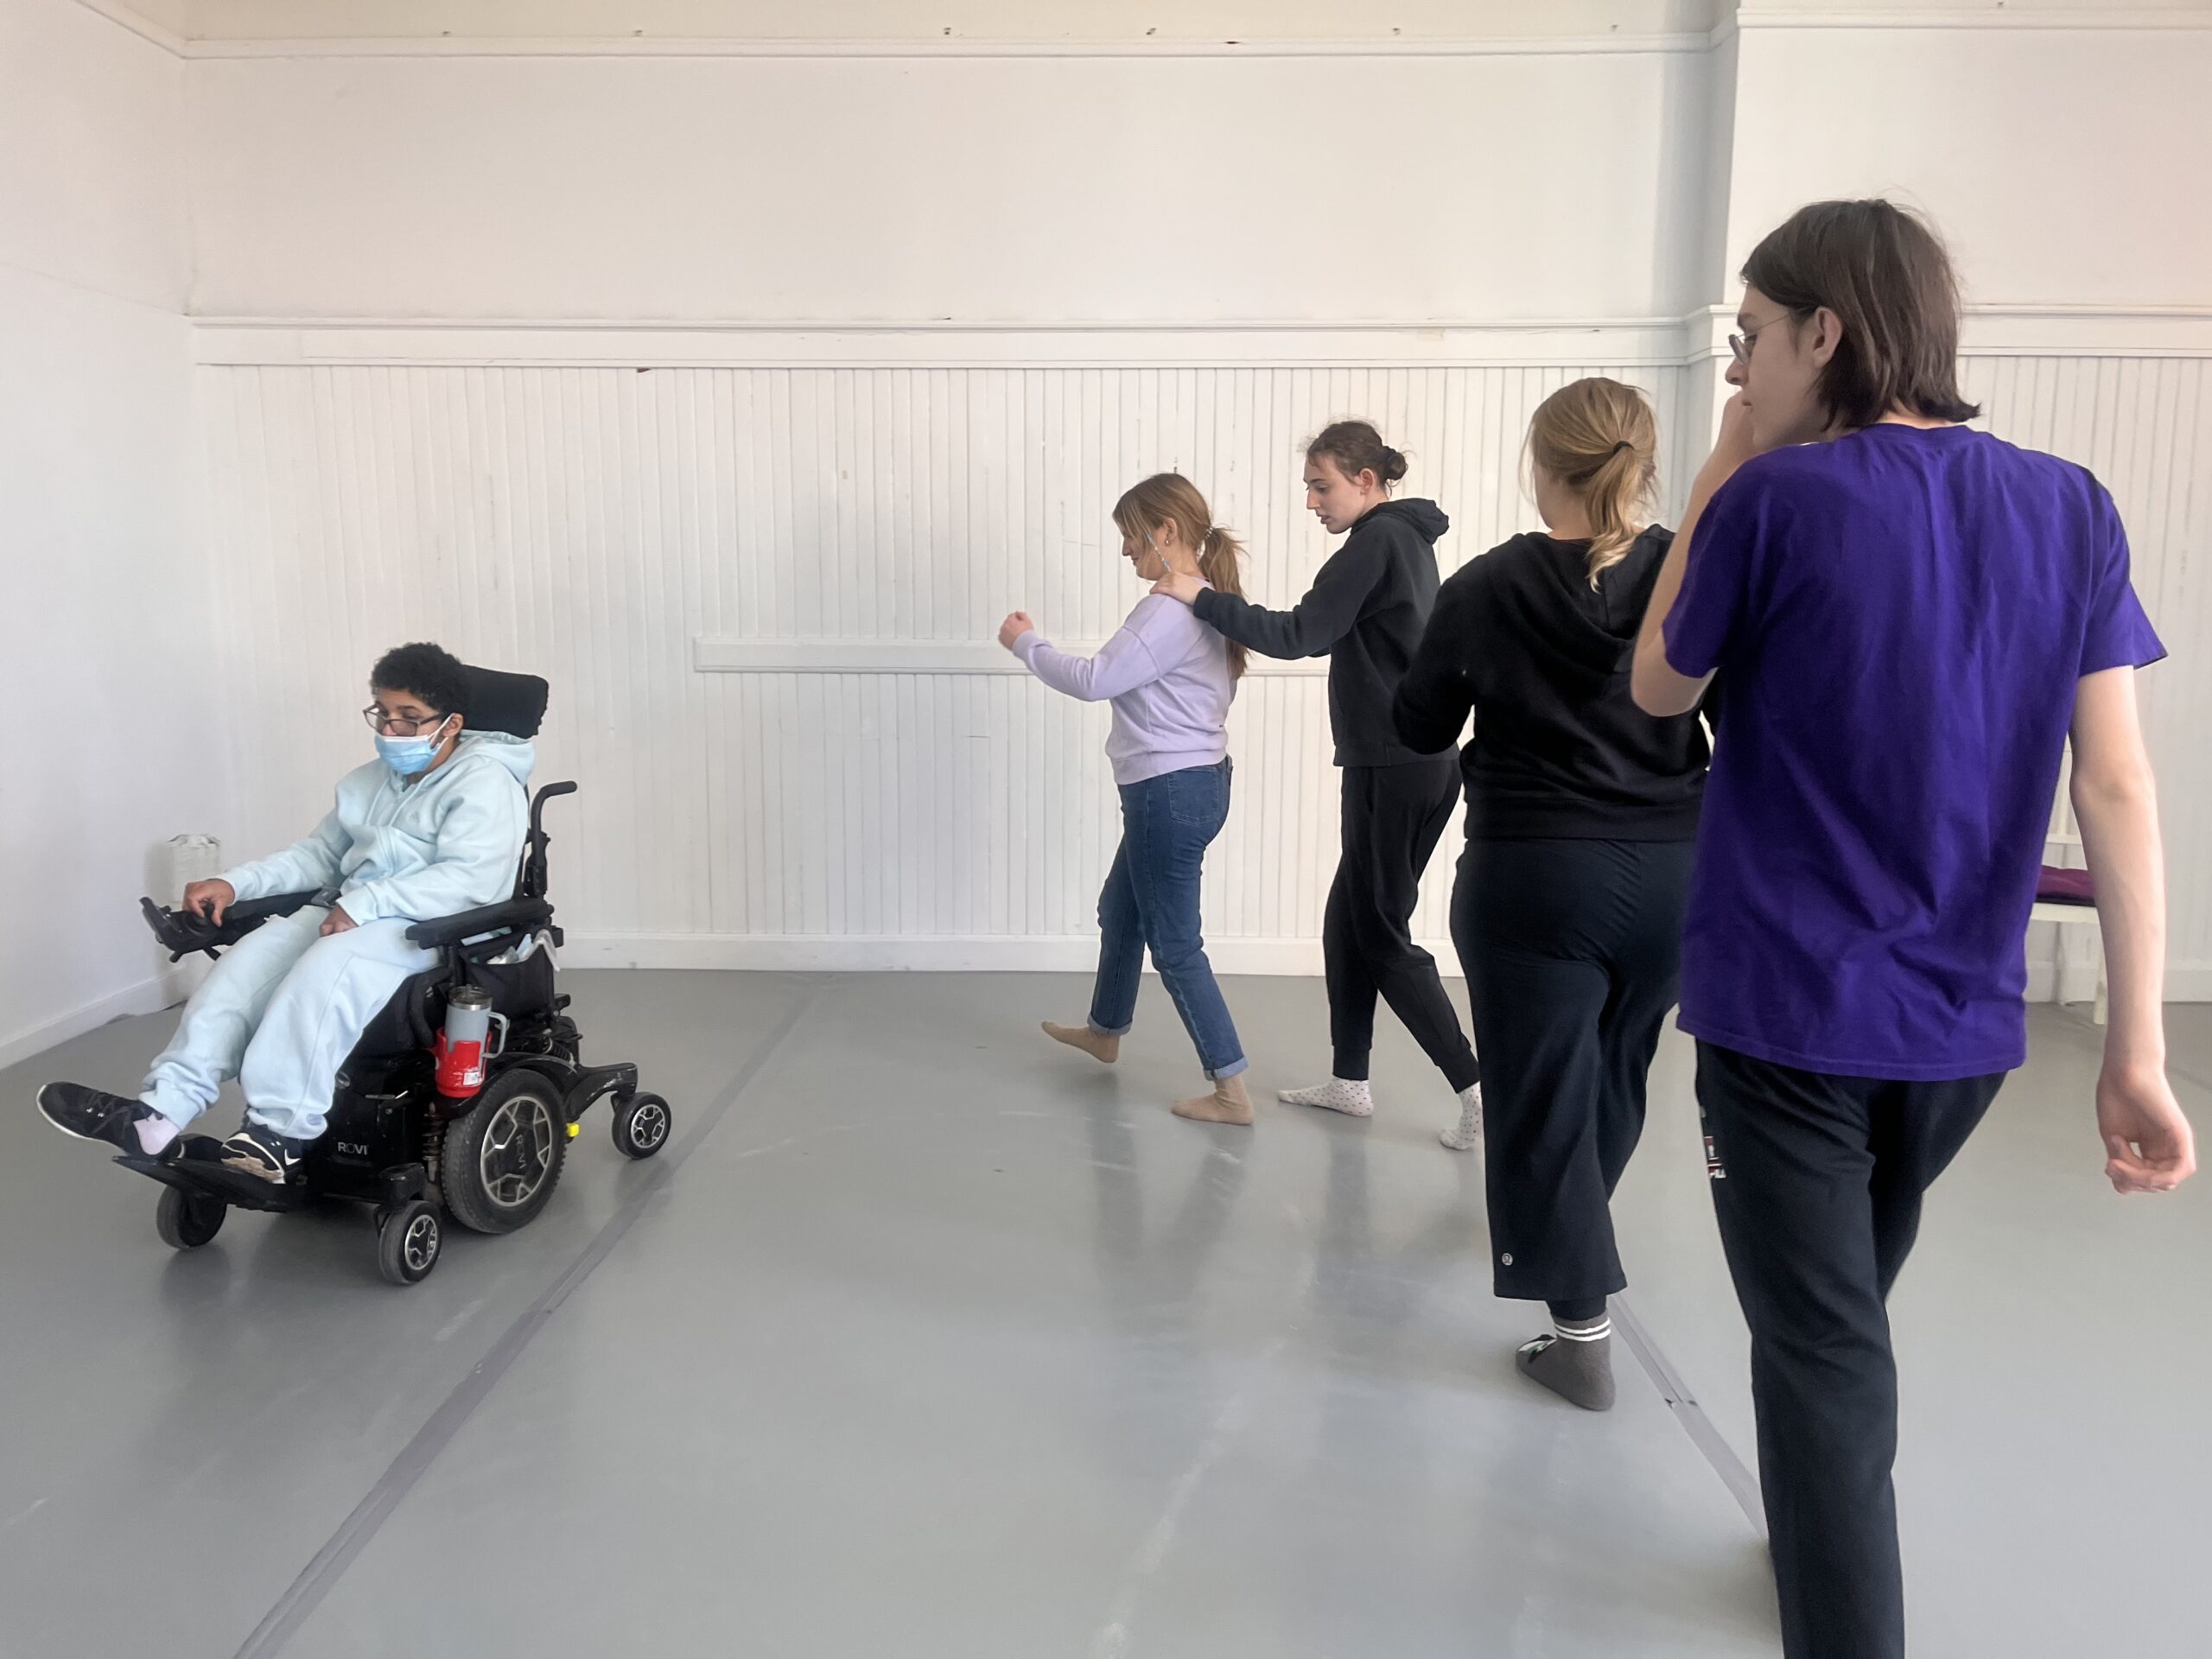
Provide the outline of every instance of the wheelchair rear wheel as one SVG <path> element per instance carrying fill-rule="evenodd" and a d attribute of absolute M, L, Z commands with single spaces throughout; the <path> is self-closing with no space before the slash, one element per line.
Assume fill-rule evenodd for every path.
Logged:
<path fill-rule="evenodd" d="M 220 1230 L 228 1208 L 219 1198 L 190 1194 L 176 1187 L 164 1186 L 157 1206 L 156 1228 L 162 1241 L 178 1251 L 196 1249 L 210 1242 Z"/>
<path fill-rule="evenodd" d="M 672 1122 L 667 1101 L 656 1094 L 640 1093 L 614 1100 L 611 1127 L 614 1146 L 626 1157 L 638 1160 L 652 1156 L 667 1144 Z"/>
<path fill-rule="evenodd" d="M 478 1232 L 498 1234 L 515 1230 L 534 1218 L 550 1199 L 561 1174 L 569 1138 L 561 1092 L 536 1071 L 520 1065 L 503 1072 L 486 1087 L 467 1112 L 448 1127 L 441 1160 L 441 1182 L 446 1206 L 458 1223 Z"/>

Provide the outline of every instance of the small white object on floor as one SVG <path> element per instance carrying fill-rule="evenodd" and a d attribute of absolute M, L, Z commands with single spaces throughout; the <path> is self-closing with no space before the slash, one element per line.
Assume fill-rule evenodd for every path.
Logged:
<path fill-rule="evenodd" d="M 1483 1139 L 1481 1086 L 1478 1082 L 1460 1093 L 1461 1113 L 1458 1123 L 1440 1132 L 1440 1140 L 1446 1147 L 1457 1151 L 1471 1151 L 1480 1147 Z"/>
<path fill-rule="evenodd" d="M 1278 1100 L 1286 1104 L 1321 1108 L 1355 1116 L 1371 1116 L 1374 1108 L 1369 1081 L 1332 1077 L 1326 1083 L 1306 1088 L 1279 1090 Z"/>

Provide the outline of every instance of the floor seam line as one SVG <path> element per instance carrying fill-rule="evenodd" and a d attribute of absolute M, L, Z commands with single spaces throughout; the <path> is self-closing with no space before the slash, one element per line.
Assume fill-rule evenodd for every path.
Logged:
<path fill-rule="evenodd" d="M 281 1652 L 413 1487 L 562 1304 L 595 1271 L 645 1210 L 669 1191 L 681 1165 L 709 1137 L 782 1047 L 831 982 L 826 976 L 806 982 L 806 989 L 759 1050 L 705 1111 L 691 1133 L 660 1157 L 649 1180 L 623 1203 L 555 1281 L 524 1310 L 443 1399 L 237 1650 L 235 1659 L 269 1659 Z"/>
<path fill-rule="evenodd" d="M 1757 1478 L 1713 1421 L 1624 1296 L 1612 1297 L 1610 1308 L 1626 1344 L 1697 1449 L 1730 1492 L 1757 1533 L 1764 1538 L 1766 1533 L 1763 1503 Z"/>
<path fill-rule="evenodd" d="M 1161 1511 L 1124 1567 L 1122 1579 L 1088 1649 L 1091 1659 L 1123 1659 L 1142 1592 L 1165 1560 L 1189 1504 L 1217 1465 L 1232 1449 L 1249 1423 L 1254 1390 L 1264 1384 L 1295 1333 L 1294 1320 L 1252 1362 L 1248 1376 L 1224 1402 L 1184 1471 L 1170 1484 Z"/>

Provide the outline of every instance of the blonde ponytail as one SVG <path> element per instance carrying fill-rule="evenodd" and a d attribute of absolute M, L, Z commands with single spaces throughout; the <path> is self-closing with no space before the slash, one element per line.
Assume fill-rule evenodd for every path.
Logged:
<path fill-rule="evenodd" d="M 1123 536 L 1135 543 L 1154 532 L 1159 525 L 1173 523 L 1183 544 L 1196 550 L 1200 574 L 1218 591 L 1242 596 L 1242 545 L 1227 530 L 1212 524 L 1211 508 L 1195 486 L 1179 474 L 1170 473 L 1153 475 L 1130 488 L 1118 500 L 1111 516 Z M 1233 679 L 1242 679 L 1249 655 L 1245 645 L 1227 640 L 1229 664 Z"/>
<path fill-rule="evenodd" d="M 1204 533 L 1198 561 L 1201 573 L 1216 590 L 1241 597 L 1243 550 L 1239 541 L 1223 527 L 1211 524 Z M 1227 643 L 1231 679 L 1241 679 L 1248 665 L 1249 653 L 1246 645 L 1230 639 Z"/>
<path fill-rule="evenodd" d="M 1529 441 L 1530 460 L 1574 494 L 1587 515 L 1592 531 L 1587 561 L 1589 582 L 1594 589 L 1601 573 L 1626 556 L 1643 526 L 1638 515 L 1649 510 L 1656 488 L 1656 429 L 1650 406 L 1639 390 L 1605 377 L 1590 377 L 1570 383 L 1544 400 L 1532 419 Z"/>

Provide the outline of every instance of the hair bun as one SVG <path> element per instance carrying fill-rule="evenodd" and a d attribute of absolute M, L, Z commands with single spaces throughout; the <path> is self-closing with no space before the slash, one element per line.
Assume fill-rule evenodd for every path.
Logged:
<path fill-rule="evenodd" d="M 1363 472 L 1372 472 L 1378 481 L 1386 485 L 1404 477 L 1408 467 L 1403 453 L 1384 443 L 1372 424 L 1362 420 L 1346 420 L 1332 423 L 1307 445 L 1306 458 L 1309 462 L 1325 456 L 1332 461 L 1347 480 L 1356 480 Z"/>

